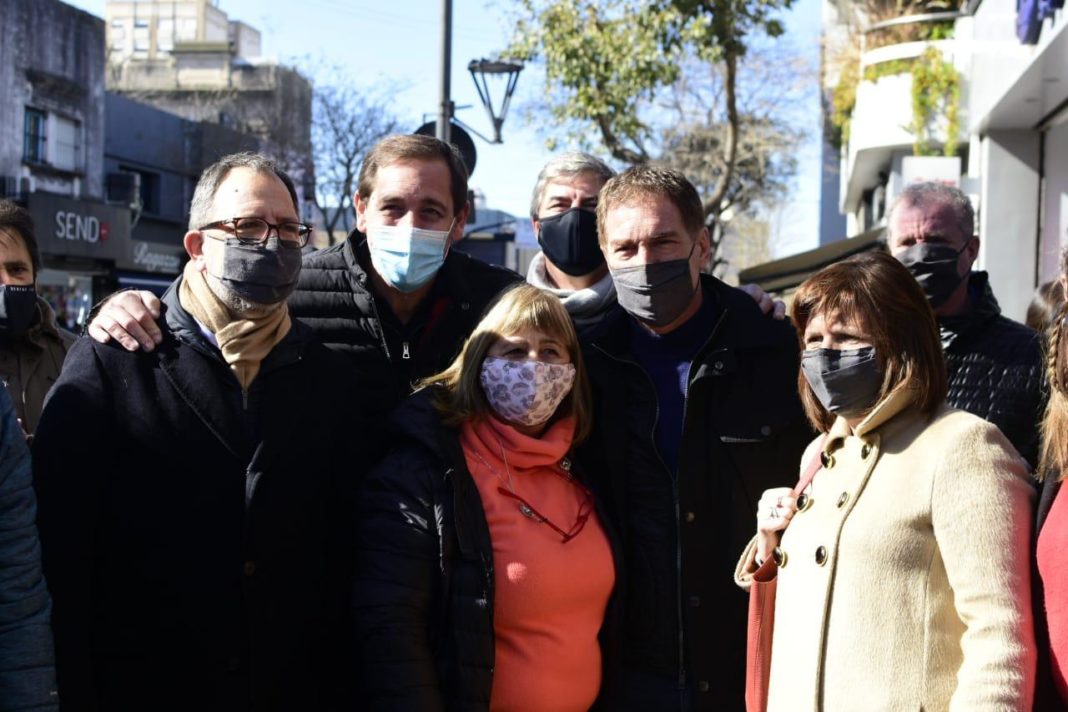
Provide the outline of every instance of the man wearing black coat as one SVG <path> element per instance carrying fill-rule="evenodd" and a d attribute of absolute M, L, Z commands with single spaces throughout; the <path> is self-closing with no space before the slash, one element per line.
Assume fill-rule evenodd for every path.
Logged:
<path fill-rule="evenodd" d="M 613 692 L 609 710 L 744 710 L 747 597 L 734 587 L 728 574 L 751 535 L 758 500 L 764 489 L 795 484 L 803 448 L 811 438 L 797 394 L 799 346 L 789 323 L 765 317 L 751 296 L 699 271 L 710 255 L 709 236 L 697 191 L 680 173 L 638 166 L 607 182 L 597 207 L 598 232 L 620 303 L 582 345 L 594 392 L 596 431 L 580 455 L 592 478 L 597 479 L 622 538 L 626 588 L 624 592 L 623 686 Z"/>
<path fill-rule="evenodd" d="M 293 183 L 265 157 L 238 153 L 207 168 L 196 189 L 184 243 L 192 261 L 163 297 L 159 347 L 137 352 L 83 338 L 76 343 L 46 405 L 34 444 L 34 474 L 46 578 L 53 596 L 57 668 L 63 710 L 215 710 L 231 712 L 352 709 L 346 695 L 351 676 L 348 612 L 353 501 L 351 494 L 367 445 L 358 416 L 364 405 L 345 361 L 317 342 L 308 327 L 290 317 L 284 300 L 295 284 L 308 228 L 301 224 Z"/>
<path fill-rule="evenodd" d="M 1033 468 L 1037 465 L 1040 421 L 1044 413 L 1047 394 L 1041 335 L 1024 325 L 1004 317 L 990 287 L 987 272 L 970 270 L 978 255 L 980 239 L 975 232 L 975 213 L 969 199 L 959 189 L 936 183 L 919 183 L 908 186 L 891 206 L 887 222 L 887 241 L 891 254 L 908 267 L 923 288 L 938 319 L 949 379 L 948 404 L 983 418 L 998 427 Z"/>
<path fill-rule="evenodd" d="M 451 362 L 489 304 L 503 288 L 522 279 L 518 274 L 483 262 L 450 248 L 462 238 L 467 214 L 467 172 L 458 153 L 450 146 L 429 136 L 399 135 L 383 139 L 368 153 L 361 167 L 356 197 L 357 227 L 343 243 L 307 256 L 298 285 L 289 302 L 293 315 L 305 321 L 328 347 L 350 357 L 372 413 L 382 421 L 402 398 L 410 393 L 412 383 L 442 370 Z M 149 292 L 124 292 L 109 300 L 89 327 L 89 334 L 98 341 L 118 340 L 126 349 L 153 349 L 158 342 L 158 303 Z"/>

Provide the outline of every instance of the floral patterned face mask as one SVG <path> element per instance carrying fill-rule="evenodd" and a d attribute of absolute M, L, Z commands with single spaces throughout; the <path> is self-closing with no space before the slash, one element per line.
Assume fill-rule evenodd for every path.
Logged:
<path fill-rule="evenodd" d="M 550 419 L 563 399 L 570 393 L 577 372 L 573 364 L 554 364 L 533 360 L 516 361 L 495 357 L 487 357 L 483 363 L 480 378 L 485 395 L 492 409 L 504 420 L 527 426 L 539 425 Z"/>

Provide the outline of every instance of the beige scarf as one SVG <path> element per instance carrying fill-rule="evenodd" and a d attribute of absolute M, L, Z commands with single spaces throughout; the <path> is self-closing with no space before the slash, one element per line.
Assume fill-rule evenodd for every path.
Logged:
<path fill-rule="evenodd" d="M 191 261 L 186 265 L 179 291 L 179 303 L 199 322 L 214 334 L 224 359 L 233 371 L 243 390 L 247 390 L 259 372 L 262 361 L 289 332 L 292 324 L 285 302 L 262 315 L 252 316 L 237 316 L 211 291 L 203 272 L 196 269 Z"/>

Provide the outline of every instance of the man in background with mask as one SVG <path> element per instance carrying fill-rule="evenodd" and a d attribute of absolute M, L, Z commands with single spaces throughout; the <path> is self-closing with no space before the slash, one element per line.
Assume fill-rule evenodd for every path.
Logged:
<path fill-rule="evenodd" d="M 580 333 L 596 326 L 616 303 L 615 289 L 599 244 L 595 214 L 599 191 L 616 172 L 595 157 L 583 152 L 566 152 L 551 159 L 540 172 L 532 195 L 531 217 L 541 250 L 532 260 L 528 269 L 527 280 L 530 284 L 549 291 L 561 299 Z M 781 302 L 774 302 L 755 285 L 749 285 L 743 289 L 757 300 L 763 312 L 781 320 L 785 315 L 785 305 Z"/>
<path fill-rule="evenodd" d="M 749 295 L 699 271 L 709 258 L 710 244 L 700 198 L 693 186 L 677 171 L 640 165 L 610 180 L 601 192 L 597 212 L 600 240 L 619 300 L 582 346 L 594 391 L 595 431 L 581 453 L 623 536 L 625 578 L 622 688 L 610 691 L 608 707 L 614 710 L 744 710 L 747 599 L 726 576 L 750 537 L 756 504 L 765 488 L 795 484 L 802 450 L 811 438 L 797 394 L 799 348 L 790 323 L 767 317 Z"/>
<path fill-rule="evenodd" d="M 365 409 L 347 362 L 315 341 L 309 328 L 291 317 L 285 300 L 296 285 L 310 228 L 300 222 L 295 190 L 289 177 L 262 155 L 246 153 L 228 156 L 206 169 L 195 190 L 184 245 L 191 259 L 162 299 L 161 338 L 155 350 L 132 352 L 85 338 L 76 343 L 46 404 L 34 443 L 33 464 L 45 573 L 52 595 L 57 667 L 64 709 L 137 710 L 347 710 L 349 554 L 353 486 L 369 444 L 357 415 Z M 312 413 L 320 423 L 312 445 L 305 425 Z"/>
<path fill-rule="evenodd" d="M 327 347 L 350 356 L 371 410 L 383 419 L 410 390 L 413 382 L 440 371 L 450 363 L 490 302 L 504 287 L 522 279 L 516 274 L 450 249 L 462 237 L 467 214 L 467 172 L 456 149 L 432 137 L 399 134 L 382 140 L 367 155 L 360 169 L 356 199 L 357 227 L 344 242 L 306 257 L 298 288 L 290 299 L 292 314 L 306 322 Z M 98 341 L 117 339 L 126 349 L 153 348 L 158 342 L 158 305 L 148 292 L 126 292 L 110 299 L 90 325 L 89 335 Z"/>
<path fill-rule="evenodd" d="M 35 284 L 40 265 L 40 258 L 33 221 L 28 211 L 7 200 L 0 200 L 0 374 L 11 396 L 18 421 L 29 437 L 34 433 L 46 395 L 60 373 L 66 354 L 76 337 L 58 326 L 54 311 L 48 303 L 36 293 Z"/>
<path fill-rule="evenodd" d="M 616 173 L 596 157 L 582 152 L 566 152 L 551 159 L 539 174 L 531 199 L 531 219 L 541 250 L 532 260 L 528 269 L 527 280 L 530 284 L 549 291 L 561 299 L 577 328 L 581 331 L 597 325 L 615 303 L 615 290 L 597 237 L 596 209 L 599 191 Z"/>
<path fill-rule="evenodd" d="M 975 212 L 967 196 L 956 188 L 936 183 L 919 183 L 908 186 L 890 207 L 887 223 L 887 241 L 891 254 L 906 266 L 919 282 L 937 316 L 945 354 L 949 383 L 948 404 L 983 418 L 1000 428 L 1033 468 L 1037 463 L 1040 421 L 1045 409 L 1046 388 L 1041 335 L 1026 326 L 1002 316 L 985 271 L 970 271 L 979 251 L 979 238 L 975 233 Z"/>

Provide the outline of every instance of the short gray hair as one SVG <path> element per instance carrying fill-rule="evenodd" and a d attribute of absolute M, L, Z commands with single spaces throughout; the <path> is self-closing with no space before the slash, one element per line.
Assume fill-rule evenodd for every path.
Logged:
<path fill-rule="evenodd" d="M 954 211 L 958 227 L 964 239 L 969 241 L 975 234 L 975 211 L 969 198 L 959 188 L 936 182 L 919 182 L 907 186 L 893 202 L 887 214 L 889 233 L 890 219 L 895 211 L 902 203 L 922 209 L 931 206 L 949 206 Z"/>
<path fill-rule="evenodd" d="M 531 219 L 537 219 L 540 206 L 547 184 L 559 178 L 571 178 L 585 172 L 591 172 L 597 175 L 604 183 L 614 177 L 616 172 L 599 159 L 587 153 L 576 151 L 570 151 L 558 155 L 551 159 L 543 168 L 539 174 L 532 196 L 531 205 Z"/>
<path fill-rule="evenodd" d="M 211 221 L 214 197 L 220 185 L 233 168 L 248 168 L 257 172 L 273 174 L 281 180 L 289 193 L 298 216 L 300 212 L 295 186 L 291 178 L 279 168 L 274 160 L 262 154 L 251 152 L 242 152 L 224 156 L 204 170 L 196 186 L 190 206 L 189 229 L 196 231 Z"/>

